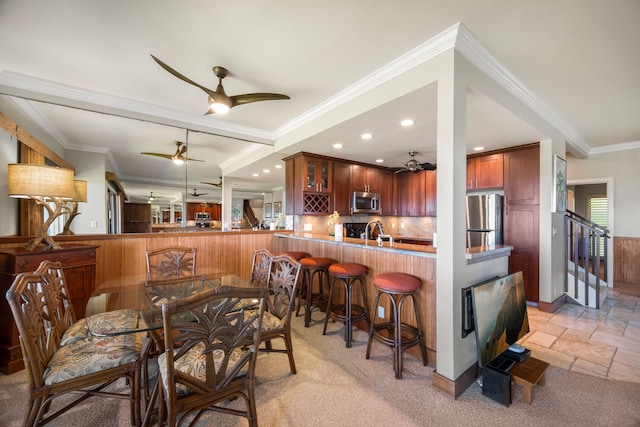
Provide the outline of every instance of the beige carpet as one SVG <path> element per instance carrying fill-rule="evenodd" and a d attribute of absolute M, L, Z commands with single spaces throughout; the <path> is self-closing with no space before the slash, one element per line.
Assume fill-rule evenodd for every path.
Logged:
<path fill-rule="evenodd" d="M 314 313 L 314 322 L 310 328 L 304 329 L 302 317 L 294 319 L 294 344 L 298 374 L 290 375 L 286 356 L 279 354 L 261 354 L 258 361 L 258 388 L 257 392 L 259 424 L 264 427 L 273 426 L 423 426 L 429 424 L 440 426 L 585 426 L 640 426 L 640 384 L 608 380 L 551 367 L 547 374 L 547 386 L 534 388 L 532 406 L 522 403 L 522 389 L 514 384 L 513 404 L 507 408 L 481 395 L 481 388 L 475 383 L 455 400 L 431 388 L 431 368 L 423 367 L 417 359 L 406 356 L 402 380 L 394 380 L 390 349 L 374 343 L 371 360 L 365 360 L 366 334 L 358 330 L 354 335 L 354 348 L 345 349 L 340 324 L 330 325 L 329 335 L 323 336 L 319 313 Z M 55 426 L 125 426 L 129 424 L 128 407 L 125 403 L 93 399 L 50 425 Z M 26 392 L 24 372 L 0 378 L 0 426 L 16 427 L 21 425 Z M 246 419 L 212 413 L 198 425 L 247 426 Z"/>

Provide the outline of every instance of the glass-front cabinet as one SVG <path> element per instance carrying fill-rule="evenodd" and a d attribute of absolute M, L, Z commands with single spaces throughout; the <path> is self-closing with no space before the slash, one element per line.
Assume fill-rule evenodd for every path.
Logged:
<path fill-rule="evenodd" d="M 285 159 L 286 189 L 287 202 L 286 207 L 286 214 L 307 215 L 325 215 L 331 213 L 333 208 L 331 201 L 332 194 L 333 162 L 332 158 L 326 158 L 305 153 L 299 153 Z"/>
<path fill-rule="evenodd" d="M 332 162 L 326 159 L 305 157 L 304 163 L 306 170 L 305 174 L 306 180 L 306 191 L 321 192 L 331 192 L 331 176 Z"/>

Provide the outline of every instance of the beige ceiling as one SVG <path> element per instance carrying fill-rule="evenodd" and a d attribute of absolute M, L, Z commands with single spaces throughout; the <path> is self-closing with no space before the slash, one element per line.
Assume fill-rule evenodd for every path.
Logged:
<path fill-rule="evenodd" d="M 419 88 L 329 127 L 311 127 L 312 117 L 338 112 L 340 105 L 411 52 L 459 23 L 530 93 L 569 131 L 569 142 L 586 152 L 640 147 L 640 3 L 636 0 L 595 1 L 575 0 L 526 2 L 510 0 L 372 2 L 367 0 L 306 2 L 284 0 L 231 2 L 146 0 L 131 2 L 5 0 L 0 1 L 0 78 L 1 108 L 44 142 L 54 141 L 65 149 L 103 152 L 131 196 L 165 192 L 173 198 L 170 185 L 185 186 L 215 199 L 220 191 L 199 181 L 217 182 L 221 174 L 234 178 L 233 191 L 262 192 L 284 185 L 284 171 L 273 169 L 285 155 L 304 150 L 367 162 L 383 157 L 387 166 L 398 167 L 408 159 L 407 151 L 417 150 L 419 160 L 435 162 L 436 85 Z M 535 141 L 545 136 L 474 88 L 468 88 L 467 137 L 469 150 L 476 145 L 497 148 Z M 210 68 L 220 64 L 232 72 L 223 82 L 227 93 L 275 92 L 289 95 L 291 100 L 262 102 L 235 107 L 226 115 L 205 115 L 207 94 L 169 74 L 150 58 L 151 53 L 201 85 L 214 89 L 217 82 Z M 189 128 L 189 156 L 206 162 L 190 162 L 187 174 L 164 159 L 139 155 L 141 151 L 175 152 L 174 140 L 186 140 L 185 128 Z M 417 122 L 411 129 L 400 129 L 398 121 L 409 116 Z M 357 136 L 365 130 L 374 133 L 374 139 L 365 144 Z M 282 139 L 295 140 L 284 150 L 274 150 Z M 338 141 L 346 146 L 338 153 L 329 146 Z"/>

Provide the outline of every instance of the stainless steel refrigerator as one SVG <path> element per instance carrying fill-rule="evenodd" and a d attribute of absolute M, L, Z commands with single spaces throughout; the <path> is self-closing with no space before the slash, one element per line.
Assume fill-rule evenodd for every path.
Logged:
<path fill-rule="evenodd" d="M 481 195 L 467 195 L 466 200 L 467 226 L 467 248 L 472 247 L 486 245 L 499 244 L 503 244 L 503 196 L 498 194 L 483 194 Z"/>

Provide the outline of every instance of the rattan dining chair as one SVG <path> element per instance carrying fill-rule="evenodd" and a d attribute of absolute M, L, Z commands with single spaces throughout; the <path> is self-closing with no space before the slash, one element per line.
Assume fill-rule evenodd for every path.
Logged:
<path fill-rule="evenodd" d="M 255 286 L 265 287 L 268 284 L 270 263 L 273 256 L 269 250 L 265 249 L 258 249 L 254 251 L 250 276 L 250 282 Z"/>
<path fill-rule="evenodd" d="M 214 411 L 246 417 L 250 426 L 258 426 L 255 396 L 255 368 L 260 336 L 260 329 L 266 304 L 267 288 L 242 288 L 225 286 L 208 290 L 185 299 L 170 301 L 162 305 L 165 345 L 166 351 L 157 358 L 162 387 L 161 398 L 158 405 L 158 425 L 162 425 L 164 418 L 164 401 L 166 401 L 168 427 L 195 424 L 206 411 Z M 246 299 L 255 300 L 259 308 L 252 310 L 252 316 L 245 315 Z M 244 409 L 221 402 L 241 396 L 245 404 Z"/>
<path fill-rule="evenodd" d="M 259 350 L 265 352 L 287 353 L 291 371 L 294 375 L 296 372 L 291 335 L 291 319 L 295 303 L 301 265 L 298 261 L 286 255 L 271 257 L 269 268 L 269 279 L 267 285 L 269 292 L 267 303 L 267 310 L 264 317 L 262 329 L 261 341 L 266 345 Z M 273 348 L 272 340 L 282 338 L 285 345 L 284 349 Z"/>
<path fill-rule="evenodd" d="M 181 278 L 195 275 L 196 263 L 196 248 L 174 246 L 146 252 L 147 281 L 158 281 Z"/>
<path fill-rule="evenodd" d="M 140 359 L 141 343 L 138 335 L 122 335 L 114 337 L 89 337 L 73 341 L 62 347 L 63 327 L 73 317 L 60 308 L 66 291 L 63 274 L 60 269 L 61 280 L 57 280 L 49 272 L 39 273 L 22 273 L 17 276 L 6 294 L 19 334 L 29 385 L 29 398 L 23 426 L 44 425 L 90 397 L 115 397 L 130 401 L 131 425 L 140 426 Z M 111 390 L 105 392 L 105 388 L 121 378 L 126 379 L 126 391 Z M 54 404 L 55 398 L 72 393 L 80 393 L 79 397 L 70 402 L 65 400 L 63 405 Z"/>

